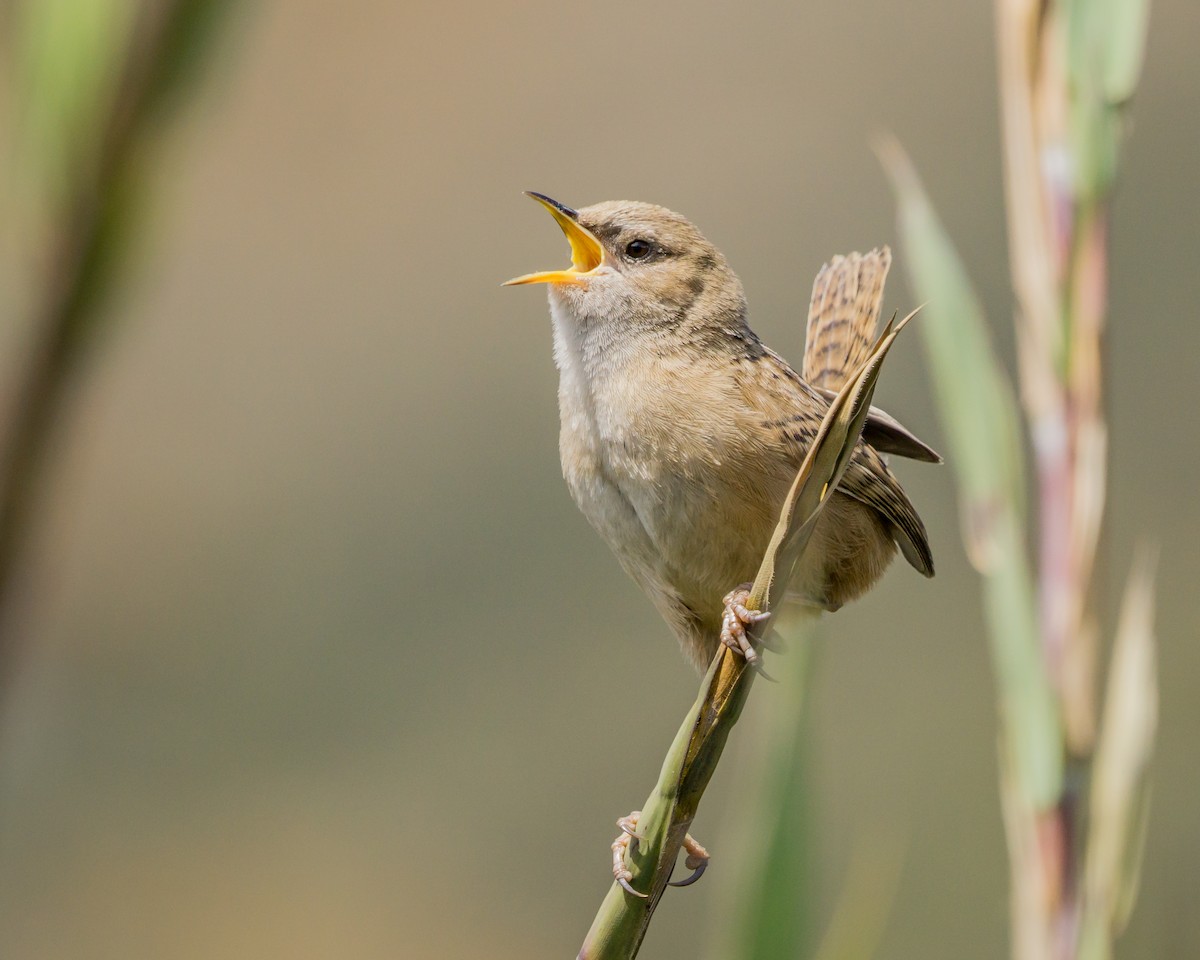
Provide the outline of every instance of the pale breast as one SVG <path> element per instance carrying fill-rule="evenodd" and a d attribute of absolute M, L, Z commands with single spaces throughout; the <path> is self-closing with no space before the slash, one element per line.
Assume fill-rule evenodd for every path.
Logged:
<path fill-rule="evenodd" d="M 648 590 L 659 576 L 657 572 L 660 565 L 658 552 L 633 503 L 622 487 L 629 485 L 623 471 L 614 471 L 610 464 L 613 441 L 613 426 L 602 402 L 598 404 L 593 384 L 595 360 L 589 358 L 584 338 L 574 320 L 553 295 L 550 300 L 553 323 L 555 361 L 559 370 L 560 456 L 564 477 L 573 498 L 591 524 L 614 551 L 627 571 Z"/>
<path fill-rule="evenodd" d="M 581 510 L 659 607 L 681 603 L 705 621 L 720 613 L 720 596 L 755 575 L 791 471 L 778 461 L 778 452 L 764 449 L 759 419 L 742 410 L 727 370 L 677 357 L 663 357 L 650 350 L 605 362 L 591 355 L 575 327 L 555 317 L 555 353 L 560 371 L 561 455 L 566 481 Z"/>

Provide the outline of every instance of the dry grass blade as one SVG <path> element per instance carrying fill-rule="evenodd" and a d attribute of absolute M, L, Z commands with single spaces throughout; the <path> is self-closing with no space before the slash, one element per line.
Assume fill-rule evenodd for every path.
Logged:
<path fill-rule="evenodd" d="M 879 337 L 871 353 L 834 399 L 810 451 L 793 482 L 751 593 L 750 609 L 766 609 L 777 604 L 785 591 L 793 570 L 811 535 L 820 510 L 843 475 L 866 419 L 880 367 L 898 334 L 916 314 L 916 309 L 897 323 L 893 317 Z M 779 570 L 785 571 L 784 577 L 778 577 Z"/>
<path fill-rule="evenodd" d="M 1111 937 L 1123 927 L 1135 899 L 1149 796 L 1147 773 L 1154 743 L 1158 708 L 1154 622 L 1154 562 L 1144 552 L 1136 559 L 1126 591 L 1116 634 L 1091 787 L 1091 819 L 1085 875 L 1084 927 L 1080 955 L 1087 958 L 1105 958 L 1111 954 Z"/>
<path fill-rule="evenodd" d="M 634 889 L 646 894 L 645 900 L 631 895 L 613 883 L 580 950 L 579 958 L 613 960 L 636 956 L 701 799 L 748 694 L 754 673 L 742 657 L 722 647 L 704 677 L 699 696 L 680 728 L 667 755 L 655 789 L 642 808 L 638 826 L 643 838 L 627 859 Z M 865 422 L 882 364 L 896 337 L 916 311 L 899 322 L 889 322 L 866 361 L 862 363 L 835 397 L 785 500 L 778 524 L 762 562 L 748 605 L 753 609 L 770 609 L 782 598 L 794 568 L 810 537 L 817 517 L 843 475 Z M 764 627 L 756 626 L 751 633 L 758 634 Z"/>

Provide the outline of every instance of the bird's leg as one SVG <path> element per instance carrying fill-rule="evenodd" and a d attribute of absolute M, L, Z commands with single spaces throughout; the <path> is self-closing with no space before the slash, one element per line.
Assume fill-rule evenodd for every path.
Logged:
<path fill-rule="evenodd" d="M 642 836 L 635 831 L 642 811 L 633 811 L 627 816 L 621 818 L 616 822 L 621 832 L 612 844 L 614 878 L 629 894 L 646 899 L 649 895 L 638 891 L 631 886 L 632 873 L 625 867 L 624 858 L 626 853 Z M 670 885 L 678 887 L 687 886 L 697 881 L 706 870 L 710 857 L 706 849 L 688 833 L 683 840 L 683 847 L 687 855 L 685 862 L 686 868 L 693 871 L 691 875 L 683 881 L 671 882 Z"/>
<path fill-rule="evenodd" d="M 724 610 L 720 638 L 721 642 L 732 650 L 741 654 L 749 664 L 758 660 L 758 653 L 754 649 L 746 628 L 767 618 L 771 615 L 767 612 L 749 610 L 745 605 L 749 599 L 752 584 L 746 583 L 724 596 Z"/>

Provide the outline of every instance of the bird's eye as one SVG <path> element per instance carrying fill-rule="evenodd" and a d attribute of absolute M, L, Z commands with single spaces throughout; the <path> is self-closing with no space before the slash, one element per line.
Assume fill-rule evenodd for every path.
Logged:
<path fill-rule="evenodd" d="M 627 244 L 625 248 L 625 255 L 632 260 L 644 260 L 648 258 L 653 251 L 653 247 L 651 243 L 643 239 L 634 239 Z"/>

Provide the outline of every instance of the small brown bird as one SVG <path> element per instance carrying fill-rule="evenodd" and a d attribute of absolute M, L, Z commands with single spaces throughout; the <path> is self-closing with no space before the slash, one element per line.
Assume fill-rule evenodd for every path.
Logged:
<path fill-rule="evenodd" d="M 742 285 L 720 252 L 687 219 L 665 208 L 641 202 L 604 202 L 576 211 L 540 194 L 531 193 L 556 219 L 572 247 L 572 268 L 520 276 L 509 284 L 548 283 L 559 384 L 560 450 L 563 473 L 576 503 L 672 627 L 690 661 L 703 671 L 722 641 L 754 659 L 744 628 L 759 616 L 744 608 L 744 585 L 756 574 L 784 498 L 835 391 L 872 347 L 890 254 L 886 249 L 834 260 L 823 269 L 814 288 L 802 378 L 750 330 Z M 873 410 L 847 472 L 821 517 L 790 589 L 801 601 L 832 611 L 868 590 L 884 572 L 899 547 L 911 566 L 932 577 L 933 563 L 923 523 L 878 451 L 936 462 L 939 456 L 883 412 Z"/>

